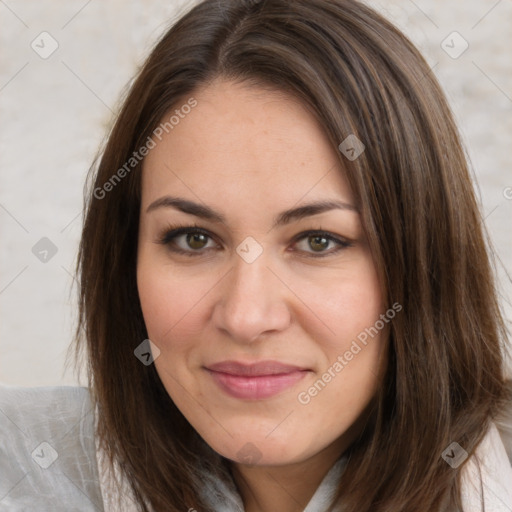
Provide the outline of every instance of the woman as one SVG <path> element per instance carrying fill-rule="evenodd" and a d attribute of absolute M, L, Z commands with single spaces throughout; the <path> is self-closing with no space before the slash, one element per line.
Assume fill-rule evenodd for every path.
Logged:
<path fill-rule="evenodd" d="M 495 423 L 511 399 L 504 376 L 505 331 L 496 296 L 481 220 L 457 131 L 442 92 L 421 55 L 397 29 L 363 4 L 346 0 L 247 1 L 205 0 L 180 19 L 158 43 L 132 85 L 91 178 L 79 256 L 80 308 L 77 348 L 87 352 L 91 401 L 81 400 L 96 409 L 94 430 L 99 464 L 99 477 L 106 511 L 119 493 L 124 501 L 119 510 L 190 511 L 407 511 L 510 510 L 512 469 Z M 109 490 L 109 467 L 124 488 Z M 46 444 L 32 456 L 48 457 Z"/>

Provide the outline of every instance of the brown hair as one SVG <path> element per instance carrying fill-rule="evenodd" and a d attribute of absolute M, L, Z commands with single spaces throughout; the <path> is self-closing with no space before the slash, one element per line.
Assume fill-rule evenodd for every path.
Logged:
<path fill-rule="evenodd" d="M 471 455 L 506 399 L 503 372 L 505 330 L 496 295 L 483 226 L 460 141 L 448 105 L 428 65 L 405 36 L 373 10 L 354 0 L 204 0 L 180 18 L 155 47 L 129 91 L 97 164 L 93 166 L 86 194 L 86 210 L 77 268 L 80 279 L 80 318 L 76 339 L 76 354 L 87 351 L 89 385 L 99 412 L 98 435 L 129 481 L 142 510 L 181 512 L 193 506 L 198 512 L 210 510 L 198 495 L 195 469 L 201 445 L 196 432 L 172 402 L 152 365 L 144 366 L 132 352 L 147 337 L 136 286 L 136 260 L 142 164 L 138 162 L 103 194 L 97 193 L 145 142 L 168 112 L 217 77 L 278 89 L 296 96 L 317 116 L 334 148 L 352 133 L 367 146 L 362 156 L 352 161 L 337 152 L 357 201 L 388 304 L 400 303 L 404 310 L 390 323 L 389 366 L 376 398 L 370 424 L 348 450 L 349 459 L 335 498 L 346 512 L 443 510 L 447 506 L 460 505 L 460 469 L 454 470 L 440 457 L 444 449 L 455 440 Z"/>

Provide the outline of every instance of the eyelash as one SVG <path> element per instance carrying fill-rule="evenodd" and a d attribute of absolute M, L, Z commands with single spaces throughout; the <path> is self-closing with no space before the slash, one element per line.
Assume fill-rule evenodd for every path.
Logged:
<path fill-rule="evenodd" d="M 173 252 L 191 257 L 195 257 L 203 255 L 213 248 L 208 248 L 204 250 L 184 250 L 171 243 L 180 235 L 189 234 L 201 234 L 206 236 L 211 240 L 215 241 L 215 238 L 207 231 L 197 225 L 181 226 L 175 226 L 168 226 L 162 235 L 158 238 L 157 243 L 168 246 L 169 250 Z M 353 246 L 352 243 L 329 232 L 320 229 L 301 232 L 295 237 L 293 243 L 295 244 L 301 240 L 316 236 L 324 237 L 329 241 L 336 243 L 337 247 L 333 250 L 316 253 L 311 253 L 302 251 L 307 257 L 318 258 L 327 257 L 337 253 L 342 250 Z"/>

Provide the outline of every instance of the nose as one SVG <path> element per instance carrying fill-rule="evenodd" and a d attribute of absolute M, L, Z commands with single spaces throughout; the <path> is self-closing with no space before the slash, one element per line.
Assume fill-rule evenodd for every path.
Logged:
<path fill-rule="evenodd" d="M 222 286 L 217 290 L 218 298 L 214 306 L 212 320 L 215 326 L 235 341 L 239 343 L 251 343 L 266 334 L 275 333 L 285 330 L 291 324 L 291 315 L 289 297 L 290 292 L 286 287 L 267 266 L 267 262 L 263 255 L 253 262 L 249 264 L 236 254 L 234 266 L 222 281 Z"/>

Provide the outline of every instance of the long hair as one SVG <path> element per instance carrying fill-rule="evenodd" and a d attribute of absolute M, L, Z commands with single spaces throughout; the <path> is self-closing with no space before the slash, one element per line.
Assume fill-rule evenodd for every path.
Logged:
<path fill-rule="evenodd" d="M 199 512 L 210 510 L 198 495 L 195 469 L 201 447 L 199 436 L 170 399 L 153 365 L 140 364 L 133 351 L 147 337 L 136 286 L 136 259 L 143 159 L 139 150 L 153 142 L 160 122 L 175 108 L 193 101 L 194 92 L 218 78 L 270 88 L 293 94 L 319 119 L 333 148 L 353 134 L 366 146 L 357 160 L 337 152 L 361 211 L 363 223 L 388 305 L 397 302 L 404 307 L 390 325 L 389 362 L 368 426 L 347 451 L 348 459 L 333 504 L 342 505 L 345 512 L 404 512 L 444 510 L 448 506 L 460 506 L 460 477 L 464 464 L 455 471 L 440 455 L 455 440 L 471 455 L 507 399 L 503 367 L 506 333 L 498 302 L 486 235 L 459 136 L 449 108 L 431 69 L 405 36 L 373 10 L 355 0 L 204 0 L 181 17 L 155 46 L 126 95 L 100 157 L 91 168 L 85 194 L 85 214 L 77 267 L 79 279 L 79 322 L 76 334 L 76 356 L 86 351 L 89 386 L 99 412 L 98 434 L 113 463 L 118 462 L 142 510 L 181 512 L 192 507 Z"/>

